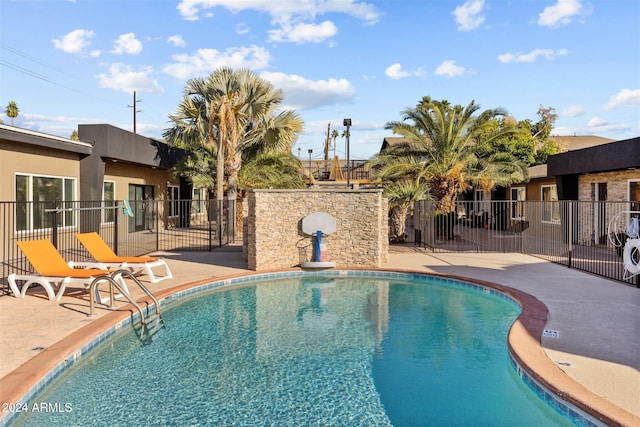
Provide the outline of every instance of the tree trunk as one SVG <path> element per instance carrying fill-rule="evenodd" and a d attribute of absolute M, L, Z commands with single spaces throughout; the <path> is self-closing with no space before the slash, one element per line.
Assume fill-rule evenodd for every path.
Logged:
<path fill-rule="evenodd" d="M 241 165 L 241 153 L 236 153 L 230 160 L 227 165 L 228 174 L 227 181 L 228 186 L 227 191 L 227 197 L 229 204 L 229 216 L 228 227 L 230 227 L 230 235 L 235 237 L 237 228 L 236 210 L 237 192 L 237 181 L 238 175 Z"/>
<path fill-rule="evenodd" d="M 405 223 L 408 209 L 405 207 L 396 206 L 391 209 L 391 233 L 390 238 L 392 243 L 404 243 Z"/>
<path fill-rule="evenodd" d="M 457 183 L 453 180 L 449 180 L 445 178 L 438 179 L 431 180 L 431 192 L 434 197 L 435 201 L 436 212 L 445 214 L 446 213 L 450 213 L 455 211 L 458 188 Z"/>

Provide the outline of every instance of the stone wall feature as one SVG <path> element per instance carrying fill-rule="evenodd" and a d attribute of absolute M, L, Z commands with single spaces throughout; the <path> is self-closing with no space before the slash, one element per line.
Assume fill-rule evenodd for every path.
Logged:
<path fill-rule="evenodd" d="M 323 239 L 327 246 L 328 260 L 336 263 L 338 267 L 379 267 L 388 260 L 388 200 L 382 197 L 382 190 L 354 190 L 346 189 L 269 190 L 253 190 L 249 193 L 246 232 L 243 240 L 249 268 L 253 270 L 263 270 L 295 267 L 306 261 L 313 261 L 314 237 L 306 234 L 302 231 L 302 219 L 313 212 L 325 212 L 336 218 L 336 232 Z"/>

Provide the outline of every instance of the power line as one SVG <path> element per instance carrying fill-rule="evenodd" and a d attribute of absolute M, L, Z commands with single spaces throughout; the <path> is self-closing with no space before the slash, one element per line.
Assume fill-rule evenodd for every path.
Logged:
<path fill-rule="evenodd" d="M 0 60 L 0 65 L 14 70 L 25 75 L 45 82 L 76 93 L 104 102 L 114 105 L 114 101 L 97 96 L 93 93 L 88 93 L 58 82 L 45 75 L 26 67 L 2 60 Z M 83 79 L 79 76 L 71 74 L 69 72 L 25 52 L 7 45 L 4 43 L 0 43 L 0 48 L 33 62 L 70 77 L 76 78 L 76 81 Z M 154 123 L 159 126 L 163 126 L 155 117 L 145 114 L 144 116 L 149 118 L 151 123 Z M 134 134 L 136 125 L 134 120 Z M 164 116 L 168 116 L 168 112 Z"/>
<path fill-rule="evenodd" d="M 68 70 L 64 70 L 37 57 L 28 54 L 22 51 L 12 47 L 0 42 L 0 46 L 1 48 L 11 52 L 22 57 L 30 60 L 46 67 L 59 72 L 63 74 L 68 75 Z"/>

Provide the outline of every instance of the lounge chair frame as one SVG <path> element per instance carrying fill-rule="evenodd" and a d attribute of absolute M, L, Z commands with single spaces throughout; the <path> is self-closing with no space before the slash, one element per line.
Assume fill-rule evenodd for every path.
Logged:
<path fill-rule="evenodd" d="M 10 273 L 7 277 L 10 289 L 17 298 L 24 298 L 32 285 L 41 285 L 44 289 L 50 301 L 60 301 L 68 285 L 81 285 L 88 289 L 92 281 L 99 277 L 109 276 L 114 272 L 107 269 L 76 269 L 71 263 L 67 263 L 50 241 L 46 240 L 21 241 L 17 243 L 20 248 L 36 271 L 35 273 L 23 274 Z M 101 304 L 106 304 L 110 301 L 110 297 L 102 297 L 96 286 L 95 291 L 96 301 Z M 120 274 L 114 277 L 128 294 L 128 289 L 124 280 Z"/>
<path fill-rule="evenodd" d="M 161 258 L 141 256 L 143 257 L 123 257 L 117 256 L 101 237 L 98 233 L 94 232 L 88 233 L 77 233 L 76 237 L 90 254 L 95 261 L 94 262 L 74 263 L 74 265 L 81 265 L 88 267 L 103 269 L 127 269 L 137 275 L 144 274 L 148 276 L 150 282 L 154 284 L 164 280 L 173 278 L 172 273 L 166 261 Z M 163 271 L 159 273 L 153 271 L 153 269 L 163 267 Z"/>

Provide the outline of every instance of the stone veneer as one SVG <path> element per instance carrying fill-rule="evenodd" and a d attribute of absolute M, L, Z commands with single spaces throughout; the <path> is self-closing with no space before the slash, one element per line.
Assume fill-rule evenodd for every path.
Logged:
<path fill-rule="evenodd" d="M 326 237 L 328 261 L 333 261 L 340 267 L 380 267 L 388 259 L 388 200 L 382 197 L 382 190 L 352 190 L 344 189 L 269 190 L 254 190 L 249 193 L 247 222 L 243 239 L 245 253 L 248 259 L 248 269 L 261 270 L 295 267 L 306 261 L 313 261 L 314 238 L 303 233 L 301 224 L 304 217 L 315 212 L 325 212 L 336 218 L 336 232 Z"/>
<path fill-rule="evenodd" d="M 640 172 L 637 170 L 626 170 L 622 171 L 617 171 L 594 173 L 579 176 L 579 200 L 584 201 L 591 201 L 595 200 L 594 183 L 607 183 L 607 201 L 631 201 L 629 193 L 629 181 L 635 181 L 640 180 Z"/>

